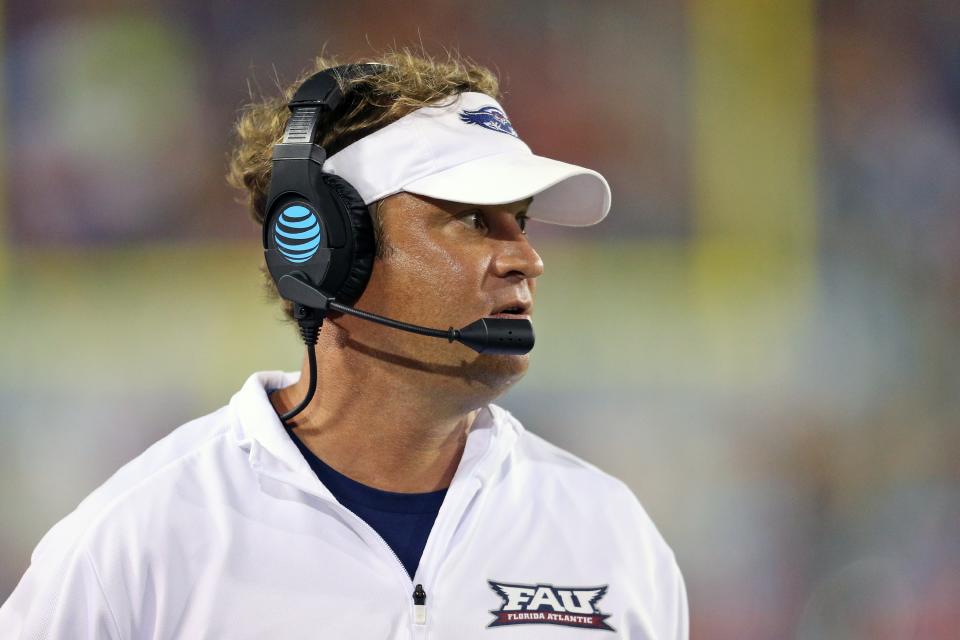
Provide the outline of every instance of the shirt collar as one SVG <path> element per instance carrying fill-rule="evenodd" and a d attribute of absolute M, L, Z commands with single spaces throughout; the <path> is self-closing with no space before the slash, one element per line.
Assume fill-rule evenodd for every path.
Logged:
<path fill-rule="evenodd" d="M 286 431 L 268 397 L 268 392 L 294 384 L 300 379 L 300 372 L 264 371 L 252 374 L 229 402 L 236 420 L 238 444 L 247 452 L 252 467 L 258 471 L 315 495 L 332 499 L 330 492 L 324 487 Z M 489 403 L 478 414 L 469 432 L 462 457 L 451 485 L 466 481 L 466 477 L 476 477 L 482 482 L 497 469 L 511 449 L 523 427 L 506 410 Z"/>

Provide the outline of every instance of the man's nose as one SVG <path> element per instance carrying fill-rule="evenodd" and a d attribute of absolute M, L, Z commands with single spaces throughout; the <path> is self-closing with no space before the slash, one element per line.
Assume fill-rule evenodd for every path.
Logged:
<path fill-rule="evenodd" d="M 501 242 L 502 246 L 494 262 L 496 275 L 503 277 L 514 275 L 529 279 L 536 278 L 543 274 L 544 265 L 540 256 L 534 249 L 525 235 L 518 232 L 509 239 L 505 239 Z"/>

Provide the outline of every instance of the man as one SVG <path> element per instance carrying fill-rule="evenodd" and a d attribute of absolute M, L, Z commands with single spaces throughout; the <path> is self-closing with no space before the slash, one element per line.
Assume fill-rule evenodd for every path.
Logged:
<path fill-rule="evenodd" d="M 519 638 L 555 637 L 559 626 L 636 638 L 687 638 L 687 606 L 684 585 L 673 555 L 627 486 L 525 430 L 511 414 L 491 403 L 526 373 L 528 355 L 479 353 L 456 343 L 403 332 L 348 315 L 329 313 L 301 373 L 256 372 L 224 408 L 178 428 L 115 474 L 43 538 L 21 583 L 0 611 L 0 636 L 39 638 L 483 638 L 508 625 Z M 369 206 L 376 258 L 355 308 L 420 326 L 465 326 L 482 317 L 527 319 L 533 310 L 535 284 L 545 267 L 524 233 L 527 218 L 570 225 L 594 224 L 605 216 L 611 203 L 606 182 L 596 172 L 534 156 L 518 137 L 498 101 L 497 81 L 487 69 L 456 60 L 442 62 L 396 52 L 337 77 L 342 100 L 316 123 L 323 171 L 353 185 L 357 207 Z M 287 221 L 292 232 L 276 233 L 276 161 L 291 154 L 274 152 L 295 126 L 286 108 L 302 80 L 279 99 L 252 105 L 240 119 L 229 178 L 247 192 L 253 217 L 265 227 L 268 248 L 290 236 L 287 257 L 314 253 L 316 229 L 310 210 Z M 303 321 L 303 308 L 286 300 L 287 316 Z M 321 58 L 317 71 L 334 65 Z"/>

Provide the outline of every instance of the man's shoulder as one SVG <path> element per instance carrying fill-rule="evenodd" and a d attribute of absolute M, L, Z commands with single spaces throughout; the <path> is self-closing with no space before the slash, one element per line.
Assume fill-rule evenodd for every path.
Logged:
<path fill-rule="evenodd" d="M 606 498 L 639 505 L 633 492 L 623 481 L 573 453 L 520 426 L 515 453 L 518 458 L 518 470 L 535 476 L 540 481 L 563 483 L 566 489 L 576 494 L 584 493 L 599 494 Z M 505 410 L 501 410 L 519 427 L 519 421 Z"/>
<path fill-rule="evenodd" d="M 535 527 L 542 540 L 552 540 L 552 531 L 562 531 L 561 540 L 589 554 L 600 565 L 609 560 L 626 579 L 648 592 L 664 615 L 676 613 L 678 620 L 685 616 L 686 599 L 683 579 L 674 553 L 632 489 L 623 481 L 572 453 L 523 428 L 516 419 L 504 411 L 504 419 L 514 422 L 519 433 L 508 472 L 503 476 L 504 484 L 500 504 L 502 511 L 513 514 L 512 526 L 524 517 L 529 517 L 529 527 Z M 525 512 L 535 513 L 536 517 L 522 516 Z"/>
<path fill-rule="evenodd" d="M 196 418 L 176 428 L 124 465 L 79 503 L 75 509 L 50 529 L 37 545 L 32 555 L 32 561 L 36 561 L 47 553 L 65 549 L 81 542 L 87 533 L 119 510 L 134 508 L 150 509 L 156 494 L 182 478 L 184 469 L 193 461 L 221 445 L 229 433 L 233 422 L 228 405 L 209 414 Z"/>
<path fill-rule="evenodd" d="M 633 490 L 622 480 L 569 451 L 522 427 L 516 418 L 501 408 L 506 419 L 513 421 L 518 426 L 519 436 L 514 451 L 514 462 L 510 471 L 520 485 L 531 488 L 530 494 L 551 504 L 554 511 L 563 512 L 563 505 L 576 505 L 576 512 L 582 516 L 586 515 L 604 523 L 607 530 L 631 531 L 635 541 L 644 540 L 653 550 L 673 561 L 673 552 Z"/>

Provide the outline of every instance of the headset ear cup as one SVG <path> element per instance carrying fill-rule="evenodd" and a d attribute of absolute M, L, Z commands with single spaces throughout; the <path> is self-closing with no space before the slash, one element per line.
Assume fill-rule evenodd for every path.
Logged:
<path fill-rule="evenodd" d="M 350 234 L 353 243 L 350 270 L 337 292 L 331 292 L 338 302 L 352 306 L 362 294 L 371 276 L 375 254 L 375 243 L 373 229 L 368 207 L 354 187 L 342 177 L 331 174 L 323 173 L 322 178 L 325 184 L 338 198 L 349 222 Z"/>

